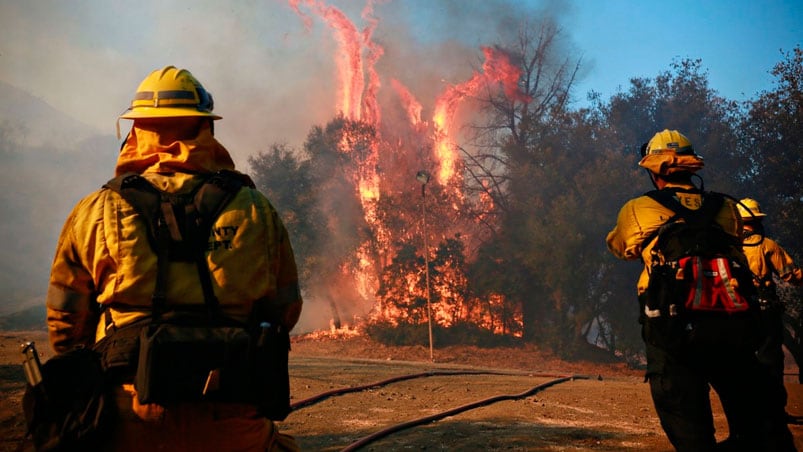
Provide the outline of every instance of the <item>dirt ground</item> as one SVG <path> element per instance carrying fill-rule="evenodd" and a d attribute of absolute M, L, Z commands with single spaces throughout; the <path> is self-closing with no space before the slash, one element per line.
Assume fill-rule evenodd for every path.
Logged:
<path fill-rule="evenodd" d="M 426 347 L 386 347 L 361 337 L 337 337 L 314 335 L 294 338 L 290 366 L 294 411 L 278 426 L 282 432 L 293 435 L 304 451 L 366 450 L 371 451 L 435 450 L 592 451 L 672 451 L 658 423 L 641 371 L 630 369 L 621 364 L 602 364 L 591 362 L 564 362 L 533 348 L 484 349 L 473 347 L 435 348 L 433 362 Z M 24 382 L 18 344 L 34 339 L 45 359 L 51 354 L 44 331 L 0 334 L 0 452 L 20 450 L 24 425 L 20 405 Z M 790 395 L 788 411 L 803 415 L 803 387 L 790 379 L 786 382 Z M 718 440 L 727 437 L 727 427 L 716 396 L 712 393 Z M 368 389 L 316 399 L 329 392 L 371 384 Z M 803 451 L 803 426 L 791 426 L 799 450 Z M 372 384 L 403 376 L 417 377 L 378 385 Z"/>

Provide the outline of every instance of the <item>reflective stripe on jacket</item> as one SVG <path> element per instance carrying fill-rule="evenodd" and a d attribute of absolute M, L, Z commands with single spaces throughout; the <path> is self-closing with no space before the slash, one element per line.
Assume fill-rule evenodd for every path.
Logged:
<path fill-rule="evenodd" d="M 638 295 L 646 290 L 648 282 L 648 268 L 650 261 L 650 252 L 654 243 L 644 243 L 660 226 L 665 224 L 675 213 L 648 196 L 641 196 L 630 200 L 621 208 L 618 214 L 616 226 L 607 236 L 606 240 L 609 251 L 618 258 L 628 260 L 636 260 L 641 259 L 645 264 L 637 284 Z M 741 237 L 742 223 L 734 202 L 727 198 L 716 217 L 716 222 L 723 227 L 725 232 L 735 237 Z M 693 211 L 701 207 L 701 195 L 697 193 L 678 193 L 679 202 Z M 694 189 L 692 185 L 668 184 L 666 188 Z"/>

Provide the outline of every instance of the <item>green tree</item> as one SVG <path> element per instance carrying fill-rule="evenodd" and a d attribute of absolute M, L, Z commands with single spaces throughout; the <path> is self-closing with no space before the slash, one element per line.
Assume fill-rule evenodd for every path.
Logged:
<path fill-rule="evenodd" d="M 803 238 L 799 235 L 803 227 L 803 132 L 803 50 L 799 46 L 784 54 L 784 59 L 773 68 L 772 75 L 776 77 L 774 89 L 761 93 L 757 99 L 749 103 L 749 110 L 742 124 L 742 158 L 750 163 L 743 168 L 740 176 L 749 182 L 745 195 L 759 200 L 763 209 L 771 214 L 770 226 L 775 236 L 800 259 L 803 248 Z"/>
<path fill-rule="evenodd" d="M 472 273 L 481 268 L 494 274 L 508 272 L 503 279 L 512 283 L 501 287 L 488 279 L 475 289 L 477 294 L 497 294 L 513 307 L 506 312 L 521 312 L 525 339 L 555 346 L 568 341 L 561 338 L 573 333 L 564 334 L 572 304 L 566 285 L 564 251 L 561 246 L 581 236 L 574 231 L 562 229 L 565 224 L 553 227 L 576 202 L 573 179 L 567 176 L 577 161 L 568 158 L 562 143 L 566 129 L 562 124 L 568 117 L 568 103 L 580 64 L 579 58 L 566 57 L 562 45 L 563 33 L 553 21 L 548 19 L 536 22 L 523 22 L 516 36 L 497 46 L 497 51 L 505 53 L 520 71 L 519 93 L 489 88 L 478 101 L 484 115 L 472 125 L 471 152 L 466 151 L 467 192 L 481 194 L 492 200 L 492 211 L 479 212 L 481 217 L 494 219 L 486 223 L 491 231 L 479 254 L 493 259 L 492 263 L 477 262 Z M 567 209 L 556 209 L 561 204 Z"/>
<path fill-rule="evenodd" d="M 522 21 L 517 34 L 497 46 L 496 50 L 507 55 L 512 63 L 520 70 L 518 92 L 512 93 L 490 87 L 476 100 L 483 113 L 478 120 L 468 126 L 471 131 L 471 152 L 463 151 L 466 157 L 467 189 L 469 193 L 481 193 L 493 200 L 494 209 L 505 211 L 516 208 L 511 204 L 515 191 L 510 189 L 512 178 L 510 171 L 521 163 L 522 158 L 527 159 L 528 148 L 541 142 L 542 137 L 551 133 L 555 118 L 567 111 L 570 97 L 580 66 L 580 60 L 565 56 L 562 42 L 565 37 L 561 29 L 553 20 L 548 18 L 537 21 Z"/>
<path fill-rule="evenodd" d="M 314 273 L 320 239 L 323 234 L 320 224 L 320 213 L 317 208 L 318 194 L 310 169 L 310 161 L 303 154 L 293 150 L 282 144 L 273 144 L 268 151 L 262 151 L 248 159 L 250 174 L 258 189 L 264 193 L 277 210 L 290 235 L 301 277 L 306 280 Z"/>
<path fill-rule="evenodd" d="M 659 73 L 654 79 L 644 78 L 631 79 L 630 90 L 616 94 L 607 102 L 598 102 L 595 107 L 601 111 L 603 122 L 608 124 L 607 132 L 603 130 L 605 140 L 611 148 L 629 154 L 635 163 L 641 158 L 638 153 L 641 144 L 646 142 L 657 132 L 664 129 L 679 130 L 691 140 L 697 153 L 705 157 L 706 168 L 700 173 L 705 179 L 706 188 L 724 192 L 738 192 L 739 181 L 733 176 L 739 172 L 738 139 L 737 129 L 741 111 L 737 103 L 723 98 L 709 85 L 707 72 L 703 70 L 701 59 L 684 59 L 672 61 L 669 70 Z M 640 187 L 634 186 L 635 193 Z"/>
<path fill-rule="evenodd" d="M 763 211 L 768 212 L 767 234 L 778 241 L 800 263 L 803 258 L 803 238 L 799 235 L 803 225 L 803 179 L 800 175 L 803 170 L 803 49 L 799 45 L 790 52 L 783 53 L 783 58 L 770 72 L 776 78 L 774 88 L 761 94 L 748 105 L 748 112 L 742 124 L 743 140 L 741 148 L 744 158 L 749 164 L 741 176 L 749 182 L 745 195 L 759 200 Z M 779 295 L 786 304 L 785 326 L 785 344 L 799 364 L 803 364 L 803 349 L 800 338 L 803 334 L 803 292 L 800 288 L 780 287 Z M 803 382 L 803 372 L 798 377 Z"/>

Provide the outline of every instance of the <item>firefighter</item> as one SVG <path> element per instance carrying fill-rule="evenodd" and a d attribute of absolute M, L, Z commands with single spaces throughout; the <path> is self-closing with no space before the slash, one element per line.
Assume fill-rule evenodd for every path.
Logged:
<path fill-rule="evenodd" d="M 709 385 L 718 393 L 730 425 L 734 425 L 740 433 L 728 446 L 748 450 L 788 450 L 793 441 L 785 422 L 767 422 L 762 402 L 763 381 L 761 367 L 752 348 L 748 346 L 732 349 L 711 350 L 706 348 L 677 350 L 657 346 L 645 340 L 647 365 L 645 380 L 649 382 L 653 402 L 662 427 L 673 446 L 680 451 L 708 451 L 717 448 L 709 392 Z M 696 154 L 690 140 L 678 131 L 666 129 L 655 134 L 642 148 L 642 158 L 638 165 L 646 169 L 655 188 L 664 191 L 671 191 L 678 202 L 689 209 L 696 210 L 702 206 L 702 190 L 694 185 L 692 177 L 705 166 L 702 157 Z M 608 249 L 616 258 L 643 261 L 644 267 L 637 284 L 637 291 L 644 321 L 652 249 L 655 244 L 654 233 L 676 213 L 645 194 L 626 202 L 619 212 L 616 225 L 606 238 Z M 738 245 L 742 232 L 742 224 L 734 202 L 727 198 L 715 217 L 715 221 Z M 736 256 L 744 262 L 744 257 L 734 245 Z M 778 448 L 771 443 L 782 442 Z"/>
<path fill-rule="evenodd" d="M 751 198 L 743 198 L 737 208 L 744 223 L 744 251 L 759 291 L 762 320 L 764 324 L 765 337 L 759 345 L 757 353 L 760 362 L 767 368 L 776 384 L 773 396 L 781 407 L 786 407 L 787 395 L 784 383 L 784 354 L 783 350 L 784 328 L 783 318 L 785 310 L 785 306 L 778 296 L 774 276 L 780 280 L 795 286 L 803 286 L 803 270 L 797 266 L 791 256 L 774 240 L 764 235 L 763 220 L 766 216 L 757 201 Z"/>
<path fill-rule="evenodd" d="M 56 354 L 80 345 L 88 347 L 101 340 L 112 325 L 119 330 L 148 315 L 155 286 L 157 259 L 149 244 L 147 227 L 129 203 L 113 190 L 99 189 L 78 202 L 64 224 L 53 261 L 46 302 L 49 339 Z M 222 170 L 235 170 L 231 155 L 214 136 L 213 122 L 222 118 L 213 112 L 213 98 L 189 71 L 169 65 L 148 75 L 139 85 L 129 108 L 117 119 L 134 120 L 121 148 L 114 174 L 137 173 L 162 190 L 173 193 L 186 193 L 201 182 L 203 176 Z M 254 303 L 264 303 L 264 311 L 272 313 L 288 332 L 298 321 L 302 306 L 295 260 L 286 229 L 269 201 L 258 190 L 243 186 L 216 219 L 206 255 L 214 293 L 225 316 L 244 322 Z M 169 405 L 139 404 L 132 384 L 125 382 L 115 389 L 119 408 L 119 421 L 109 445 L 109 450 L 297 450 L 293 437 L 277 433 L 275 424 L 261 416 L 254 405 L 239 403 L 206 402 Z M 170 262 L 166 299 L 169 305 L 188 300 L 205 300 L 196 266 Z M 225 240 L 228 246 L 213 246 L 212 242 Z"/>

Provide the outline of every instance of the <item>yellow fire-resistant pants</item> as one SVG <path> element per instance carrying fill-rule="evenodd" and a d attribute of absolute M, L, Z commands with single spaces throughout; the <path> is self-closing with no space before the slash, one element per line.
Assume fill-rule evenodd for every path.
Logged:
<path fill-rule="evenodd" d="M 138 405 L 133 386 L 127 384 L 114 390 L 119 416 L 107 450 L 118 452 L 129 451 L 196 451 L 269 451 L 273 452 L 292 451 L 300 451 L 293 437 L 279 433 L 273 422 L 260 416 L 252 405 L 203 402 L 199 403 L 185 403 L 162 407 L 158 405 Z"/>

